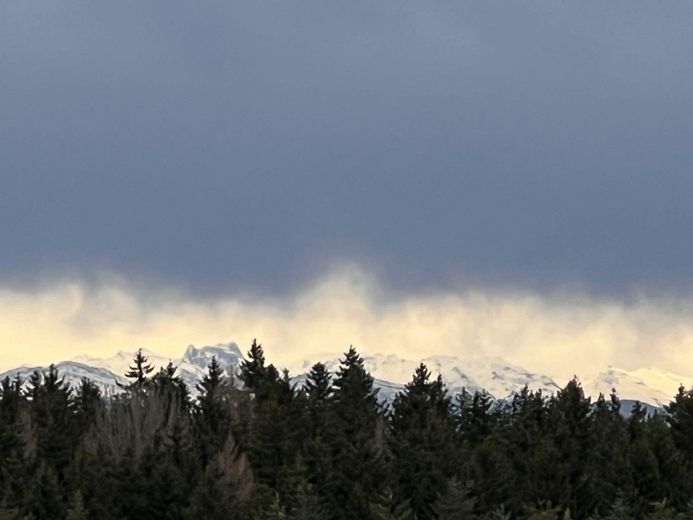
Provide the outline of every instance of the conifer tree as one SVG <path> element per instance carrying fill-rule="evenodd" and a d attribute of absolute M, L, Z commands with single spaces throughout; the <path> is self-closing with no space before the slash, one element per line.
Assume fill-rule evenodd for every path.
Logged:
<path fill-rule="evenodd" d="M 176 375 L 177 371 L 177 367 L 170 361 L 166 367 L 162 367 L 156 375 L 151 378 L 151 386 L 158 395 L 164 397 L 167 406 L 175 406 L 183 410 L 188 410 L 190 406 L 190 394 L 187 387 L 180 377 Z"/>
<path fill-rule="evenodd" d="M 74 394 L 74 400 L 73 407 L 75 415 L 75 420 L 78 431 L 80 435 L 84 435 L 94 423 L 96 419 L 96 415 L 100 412 L 102 403 L 101 398 L 101 391 L 99 387 L 87 378 L 82 378 Z"/>
<path fill-rule="evenodd" d="M 202 456 L 203 468 L 209 462 L 214 454 L 218 453 L 231 432 L 232 417 L 228 409 L 229 404 L 224 402 L 224 395 L 221 391 L 222 386 L 226 384 L 226 378 L 222 369 L 215 356 L 213 356 L 206 374 L 197 386 L 198 395 L 194 410 L 195 420 Z"/>
<path fill-rule="evenodd" d="M 330 417 L 331 410 L 330 406 L 332 393 L 331 375 L 323 363 L 316 363 L 311 369 L 307 377 L 304 389 L 304 399 L 306 419 L 306 423 L 303 428 L 305 437 L 302 450 L 305 464 L 306 477 L 311 486 L 318 490 L 324 488 L 331 466 L 331 454 L 329 438 L 330 434 L 330 425 L 334 423 Z"/>
<path fill-rule="evenodd" d="M 589 478 L 586 472 L 586 464 L 591 449 L 590 438 L 592 427 L 592 407 L 590 398 L 586 397 L 579 381 L 574 377 L 549 403 L 549 417 L 552 441 L 555 447 L 557 459 L 552 462 L 552 480 L 547 481 L 546 498 L 564 509 L 569 508 L 575 516 L 581 518 L 594 509 L 594 497 L 590 495 Z"/>
<path fill-rule="evenodd" d="M 333 384 L 334 394 L 330 400 L 331 416 L 331 433 L 330 440 L 332 456 L 332 470 L 321 492 L 329 505 L 331 517 L 338 519 L 360 520 L 370 518 L 369 504 L 383 489 L 386 476 L 381 440 L 377 435 L 382 416 L 376 397 L 378 391 L 373 388 L 373 378 L 365 369 L 363 360 L 352 346 L 341 361 Z"/>
<path fill-rule="evenodd" d="M 225 380 L 224 371 L 217 360 L 216 356 L 213 356 L 208 366 L 208 370 L 196 388 L 201 396 L 209 396 L 213 395 L 215 391 Z"/>
<path fill-rule="evenodd" d="M 585 471 L 585 478 L 587 482 L 587 488 L 584 492 L 590 497 L 591 503 L 590 510 L 599 514 L 605 514 L 609 509 L 620 492 L 630 488 L 628 451 L 622 449 L 627 440 L 627 433 L 625 421 L 620 413 L 620 402 L 614 390 L 608 402 L 601 393 L 593 407 L 590 424 L 589 443 L 590 449 L 586 450 Z M 603 462 L 609 460 L 608 465 Z"/>
<path fill-rule="evenodd" d="M 485 391 L 476 391 L 471 395 L 464 387 L 461 392 L 457 397 L 457 403 L 459 411 L 458 422 L 458 428 L 461 433 L 463 440 L 470 444 L 477 444 L 493 431 L 498 416 L 493 412 L 494 401 L 493 397 Z"/>
<path fill-rule="evenodd" d="M 247 358 L 242 361 L 240 367 L 240 377 L 246 388 L 257 395 L 258 393 L 262 394 L 265 385 L 269 379 L 272 379 L 272 374 L 268 373 L 269 369 L 265 365 L 265 356 L 263 347 L 254 339 L 247 354 Z"/>
<path fill-rule="evenodd" d="M 507 425 L 504 432 L 504 438 L 508 445 L 508 452 L 515 477 L 508 498 L 508 507 L 515 510 L 521 509 L 523 503 L 534 503 L 540 501 L 544 496 L 546 485 L 545 481 L 552 478 L 551 472 L 552 468 L 546 464 L 546 458 L 550 459 L 553 451 L 546 433 L 547 416 L 548 412 L 545 399 L 540 391 L 533 392 L 526 385 L 522 390 L 513 396 L 510 408 L 508 410 Z"/>
<path fill-rule="evenodd" d="M 674 442 L 684 457 L 689 463 L 693 463 L 693 443 L 690 442 L 693 437 L 693 390 L 687 390 L 681 385 L 674 399 L 669 405 L 664 407 L 667 414 L 667 419 Z"/>
<path fill-rule="evenodd" d="M 5 378 L 0 385 L 0 496 L 10 494 L 21 489 L 21 485 L 18 481 L 20 477 L 23 454 L 25 449 L 25 437 L 22 433 L 24 429 L 22 418 L 26 412 L 26 402 L 21 390 L 22 382 L 19 376 L 13 380 Z"/>
<path fill-rule="evenodd" d="M 311 369 L 307 377 L 304 389 L 306 396 L 308 409 L 310 414 L 312 434 L 314 436 L 319 433 L 315 430 L 320 428 L 324 425 L 325 417 L 329 403 L 329 400 L 332 395 L 333 391 L 331 383 L 331 375 L 323 363 L 316 363 Z"/>
<path fill-rule="evenodd" d="M 148 376 L 154 371 L 154 366 L 150 364 L 148 358 L 143 353 L 142 348 L 139 348 L 134 356 L 133 363 L 125 374 L 125 377 L 132 381 L 130 385 L 131 389 L 140 390 L 145 387 L 148 380 Z"/>
<path fill-rule="evenodd" d="M 51 364 L 48 370 L 37 378 L 36 374 L 31 376 L 29 393 L 32 399 L 30 405 L 31 429 L 35 437 L 36 456 L 38 460 L 47 464 L 56 472 L 57 479 L 62 482 L 65 472 L 70 464 L 75 442 L 74 434 L 75 430 L 71 388 L 60 378 L 58 369 Z"/>
<path fill-rule="evenodd" d="M 389 445 L 392 452 L 397 495 L 401 499 L 408 499 L 418 519 L 424 520 L 435 517 L 432 508 L 437 497 L 457 468 L 454 454 L 454 425 L 451 410 L 451 403 L 440 376 L 431 382 L 428 368 L 423 363 L 418 366 L 411 382 L 407 383 L 404 390 L 396 395 L 393 405 L 390 419 L 391 429 Z"/>

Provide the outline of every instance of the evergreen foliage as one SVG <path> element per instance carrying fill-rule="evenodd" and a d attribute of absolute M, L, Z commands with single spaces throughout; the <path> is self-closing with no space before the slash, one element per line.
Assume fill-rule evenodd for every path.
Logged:
<path fill-rule="evenodd" d="M 140 350 L 135 354 L 126 388 L 117 396 L 104 396 L 92 382 L 84 379 L 73 389 L 63 381 L 56 367 L 0 382 L 0 520 L 118 520 L 143 519 L 426 520 L 482 519 L 487 520 L 678 520 L 693 519 L 693 392 L 682 387 L 664 410 L 651 415 L 638 403 L 625 418 L 616 392 L 590 402 L 575 378 L 556 394 L 548 397 L 526 388 L 502 403 L 481 392 L 449 396 L 442 380 L 422 364 L 388 408 L 379 403 L 376 389 L 361 357 L 353 347 L 346 352 L 334 375 L 321 363 L 314 364 L 303 385 L 298 386 L 266 360 L 262 346 L 254 341 L 241 367 L 237 384 L 213 358 L 198 385 L 194 402 L 172 363 L 156 372 Z"/>
<path fill-rule="evenodd" d="M 135 389 L 142 388 L 145 384 L 150 373 L 154 371 L 154 367 L 149 362 L 147 357 L 143 353 L 141 347 L 136 353 L 133 360 L 134 364 L 130 366 L 128 372 L 124 373 L 125 377 L 131 380 L 131 387 Z"/>

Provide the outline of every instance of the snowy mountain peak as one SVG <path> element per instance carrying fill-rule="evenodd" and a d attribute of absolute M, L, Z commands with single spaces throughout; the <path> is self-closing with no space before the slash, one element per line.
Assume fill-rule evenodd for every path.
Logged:
<path fill-rule="evenodd" d="M 364 365 L 374 378 L 381 400 L 391 401 L 411 378 L 416 367 L 422 362 L 427 366 L 433 378 L 441 376 L 453 397 L 464 388 L 469 391 L 485 390 L 495 398 L 504 399 L 526 386 L 533 390 L 541 390 L 544 395 L 554 394 L 562 387 L 551 376 L 536 373 L 497 357 L 462 358 L 449 355 L 430 356 L 419 360 L 403 358 L 395 354 L 363 354 Z M 622 401 L 640 401 L 658 408 L 670 402 L 681 384 L 690 388 L 693 378 L 652 367 L 628 370 L 610 366 L 595 377 L 582 381 L 585 394 L 595 398 L 601 393 L 608 395 L 614 387 Z M 141 350 L 156 371 L 171 362 L 177 367 L 177 374 L 192 391 L 206 372 L 212 357 L 216 357 L 223 369 L 230 373 L 236 373 L 244 357 L 236 342 L 202 346 L 189 345 L 179 359 L 163 356 L 146 349 Z M 121 391 L 117 383 L 128 383 L 124 375 L 132 364 L 134 351 L 120 351 L 112 357 L 79 356 L 56 364 L 62 377 L 73 386 L 78 385 L 82 376 L 92 379 L 107 395 Z M 315 362 L 322 361 L 333 374 L 338 368 L 343 354 L 320 354 L 288 366 L 295 382 L 300 385 Z M 0 374 L 0 378 L 20 376 L 24 380 L 35 370 L 46 370 L 46 366 L 23 366 Z"/>
<path fill-rule="evenodd" d="M 607 396 L 611 393 L 612 389 L 616 389 L 618 396 L 623 399 L 636 400 L 656 406 L 662 406 L 668 404 L 673 398 L 679 386 L 683 384 L 688 389 L 691 385 L 692 378 L 657 368 L 641 368 L 630 371 L 610 366 L 606 370 L 600 373 L 592 379 L 585 382 L 584 387 L 586 393 L 595 397 L 601 393 Z"/>
<path fill-rule="evenodd" d="M 375 353 L 362 356 L 365 367 L 378 382 L 387 382 L 391 385 L 399 385 L 399 389 L 410 380 L 417 366 L 423 362 L 431 372 L 433 379 L 440 374 L 452 394 L 458 393 L 464 388 L 469 391 L 485 390 L 497 398 L 504 398 L 526 386 L 533 390 L 541 390 L 547 396 L 561 389 L 552 378 L 546 375 L 536 374 L 508 362 L 500 358 L 461 358 L 449 355 L 432 356 L 417 360 L 402 358 L 395 354 L 385 354 Z M 324 356 L 326 367 L 332 372 L 338 367 L 340 355 Z M 300 374 L 308 371 L 311 363 L 308 359 L 293 366 L 292 374 Z"/>
<path fill-rule="evenodd" d="M 232 342 L 227 344 L 220 344 L 209 346 L 196 347 L 192 344 L 188 346 L 181 360 L 182 362 L 186 362 L 199 367 L 206 369 L 214 356 L 222 367 L 234 366 L 240 363 L 242 356 L 240 349 L 236 343 Z"/>

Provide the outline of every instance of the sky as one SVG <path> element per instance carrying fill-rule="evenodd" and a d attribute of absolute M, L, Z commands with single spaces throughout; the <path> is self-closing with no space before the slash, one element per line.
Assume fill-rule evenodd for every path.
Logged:
<path fill-rule="evenodd" d="M 499 354 L 531 366 L 579 370 L 585 359 L 631 366 L 650 364 L 693 371 L 690 310 L 693 300 L 693 60 L 693 3 L 681 1 L 564 2 L 350 1 L 51 2 L 40 0 L 0 4 L 0 366 L 85 352 L 106 354 L 144 344 L 172 353 L 191 343 L 267 338 L 268 351 L 280 358 L 356 343 L 368 351 Z"/>

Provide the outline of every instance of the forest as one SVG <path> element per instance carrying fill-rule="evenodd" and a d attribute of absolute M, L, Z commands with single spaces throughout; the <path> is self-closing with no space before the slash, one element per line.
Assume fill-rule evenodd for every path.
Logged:
<path fill-rule="evenodd" d="M 116 396 L 103 396 L 96 385 L 85 378 L 74 389 L 64 382 L 55 368 L 2 382 L 0 390 L 0 520 L 118 520 L 133 519 L 342 520 L 513 519 L 534 520 L 599 519 L 693 520 L 693 391 L 680 387 L 669 405 L 653 414 L 637 403 L 626 417 L 616 393 L 590 401 L 575 378 L 556 394 L 548 396 L 525 389 L 506 400 L 496 401 L 483 392 L 450 395 L 440 377 L 434 377 L 422 363 L 392 403 L 380 403 L 373 381 L 357 351 L 351 346 L 333 374 L 318 362 L 299 385 L 266 360 L 262 346 L 254 341 L 241 366 L 232 372 L 212 358 L 206 374 L 194 390 L 181 382 L 173 365 L 156 371 L 140 351 L 134 354 L 127 385 Z"/>

